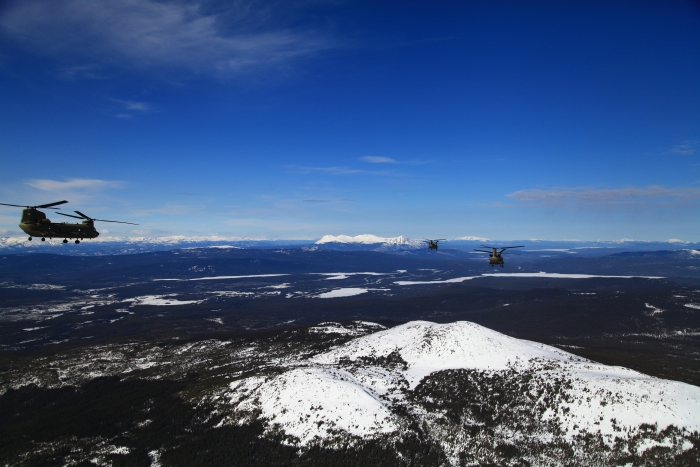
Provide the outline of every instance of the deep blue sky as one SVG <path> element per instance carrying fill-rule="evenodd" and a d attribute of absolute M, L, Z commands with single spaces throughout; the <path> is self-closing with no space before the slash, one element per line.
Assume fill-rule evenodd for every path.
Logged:
<path fill-rule="evenodd" d="M 700 3 L 691 1 L 442 2 L 366 1 L 233 2 L 70 0 L 21 0 L 1 3 L 0 24 L 0 202 L 20 204 L 69 199 L 71 207 L 96 217 L 139 222 L 139 227 L 102 224 L 113 236 L 215 235 L 260 238 L 315 238 L 327 234 L 435 237 L 477 236 L 498 239 L 619 239 L 700 241 Z M 17 209 L 3 208 L 0 213 L 0 235 L 19 235 Z"/>

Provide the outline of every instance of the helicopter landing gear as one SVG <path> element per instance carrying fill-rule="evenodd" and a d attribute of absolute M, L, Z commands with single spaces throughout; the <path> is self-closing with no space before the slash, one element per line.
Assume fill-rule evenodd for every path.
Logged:
<path fill-rule="evenodd" d="M 75 244 L 79 244 L 80 242 L 80 240 L 76 239 L 75 242 Z"/>
<path fill-rule="evenodd" d="M 64 239 L 63 242 L 64 244 L 68 243 L 67 239 Z"/>
<path fill-rule="evenodd" d="M 32 237 L 30 236 L 28 239 L 28 241 L 32 241 Z"/>
<path fill-rule="evenodd" d="M 46 238 L 45 240 L 45 237 L 42 237 L 41 241 L 44 242 L 45 242 Z"/>

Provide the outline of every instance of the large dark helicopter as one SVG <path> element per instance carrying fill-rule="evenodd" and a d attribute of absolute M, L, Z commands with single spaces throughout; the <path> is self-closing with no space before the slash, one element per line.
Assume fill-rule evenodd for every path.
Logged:
<path fill-rule="evenodd" d="M 485 250 L 481 250 L 475 249 L 474 251 L 489 253 L 489 266 L 492 267 L 495 265 L 499 265 L 504 268 L 504 261 L 502 255 L 505 250 L 513 248 L 520 248 L 525 246 L 516 246 L 500 247 L 482 246 L 482 248 L 490 248 L 492 251 Z"/>
<path fill-rule="evenodd" d="M 446 241 L 446 239 L 437 239 L 435 240 L 424 240 L 424 242 L 428 243 L 428 248 L 431 249 L 438 250 L 438 242 L 441 241 Z"/>
<path fill-rule="evenodd" d="M 61 223 L 51 222 L 44 213 L 38 210 L 39 208 L 44 209 L 59 209 L 54 207 L 69 202 L 64 200 L 62 201 L 34 206 L 25 206 L 2 203 L 0 205 L 19 207 L 25 208 L 22 212 L 22 217 L 19 226 L 25 233 L 29 234 L 29 241 L 31 241 L 33 236 L 40 237 L 44 242 L 46 238 L 64 238 L 63 243 L 67 243 L 69 238 L 74 239 L 76 244 L 79 244 L 81 240 L 95 238 L 99 235 L 94 226 L 95 221 L 119 223 L 138 225 L 133 223 L 127 222 L 97 219 L 91 218 L 78 211 L 75 211 L 80 217 L 68 214 L 56 213 L 61 215 L 81 219 L 83 223 Z"/>

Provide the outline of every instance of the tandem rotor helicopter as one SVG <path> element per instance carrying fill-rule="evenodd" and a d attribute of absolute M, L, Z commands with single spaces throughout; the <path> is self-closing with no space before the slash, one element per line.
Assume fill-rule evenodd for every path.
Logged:
<path fill-rule="evenodd" d="M 47 238 L 63 238 L 63 243 L 68 243 L 68 239 L 75 239 L 75 243 L 79 244 L 81 240 L 86 238 L 90 239 L 95 238 L 99 235 L 94 226 L 95 221 L 129 224 L 132 225 L 139 225 L 134 223 L 118 221 L 98 219 L 92 218 L 78 211 L 74 211 L 78 216 L 58 212 L 57 214 L 82 220 L 82 223 L 65 223 L 51 222 L 44 213 L 37 209 L 59 209 L 54 207 L 69 202 L 65 200 L 62 201 L 34 206 L 26 206 L 2 203 L 0 205 L 18 207 L 24 207 L 19 227 L 30 236 L 27 240 L 31 241 L 33 236 L 38 237 L 43 241 Z"/>
<path fill-rule="evenodd" d="M 441 241 L 446 241 L 446 239 L 441 239 L 431 240 L 427 239 L 422 241 L 428 243 L 428 248 L 432 250 L 438 250 L 438 242 Z"/>
<path fill-rule="evenodd" d="M 492 251 L 475 249 L 474 251 L 486 253 L 489 253 L 489 266 L 492 267 L 496 265 L 501 265 L 499 266 L 504 267 L 504 261 L 502 256 L 505 250 L 515 248 L 521 248 L 525 246 L 515 246 L 501 247 L 483 246 L 482 244 L 482 248 L 490 248 Z"/>

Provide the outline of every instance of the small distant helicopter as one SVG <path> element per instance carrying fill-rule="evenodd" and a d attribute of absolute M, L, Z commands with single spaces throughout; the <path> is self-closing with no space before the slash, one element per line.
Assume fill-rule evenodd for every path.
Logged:
<path fill-rule="evenodd" d="M 437 239 L 435 240 L 424 240 L 427 244 L 428 242 L 428 248 L 431 249 L 438 250 L 438 242 L 441 241 L 446 241 L 446 239 Z"/>
<path fill-rule="evenodd" d="M 29 241 L 31 241 L 33 236 L 40 237 L 43 242 L 47 238 L 64 238 L 63 243 L 67 243 L 69 238 L 74 239 L 76 244 L 79 244 L 81 240 L 95 238 L 99 235 L 94 226 L 95 221 L 119 223 L 138 225 L 133 223 L 127 222 L 97 219 L 91 218 L 78 211 L 75 211 L 80 217 L 68 214 L 56 213 L 64 216 L 82 219 L 82 223 L 61 223 L 51 222 L 44 213 L 37 209 L 59 209 L 54 207 L 69 202 L 64 200 L 62 201 L 34 206 L 25 206 L 2 203 L 0 205 L 19 207 L 24 207 L 21 220 L 19 226 L 25 233 L 29 234 Z"/>
<path fill-rule="evenodd" d="M 515 246 L 501 247 L 483 246 L 482 244 L 482 248 L 489 248 L 493 251 L 475 249 L 474 251 L 489 253 L 489 266 L 492 267 L 495 265 L 499 265 L 504 268 L 504 261 L 502 255 L 505 250 L 513 248 L 521 248 L 525 246 Z"/>

